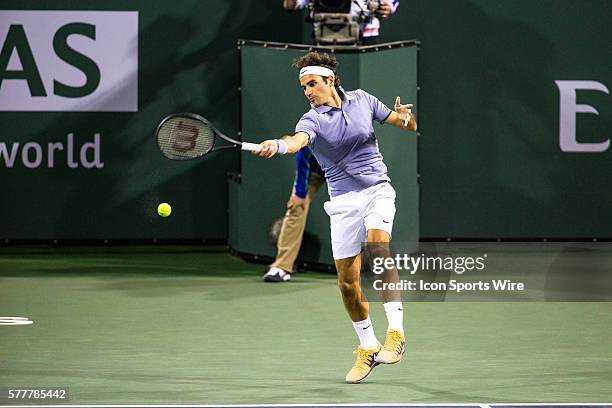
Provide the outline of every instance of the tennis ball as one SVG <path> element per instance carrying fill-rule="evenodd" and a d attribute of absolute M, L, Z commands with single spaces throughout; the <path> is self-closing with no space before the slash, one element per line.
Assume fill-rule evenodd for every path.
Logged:
<path fill-rule="evenodd" d="M 158 205 L 157 210 L 159 216 L 164 217 L 168 217 L 171 213 L 172 210 L 170 205 L 167 203 L 162 203 Z"/>

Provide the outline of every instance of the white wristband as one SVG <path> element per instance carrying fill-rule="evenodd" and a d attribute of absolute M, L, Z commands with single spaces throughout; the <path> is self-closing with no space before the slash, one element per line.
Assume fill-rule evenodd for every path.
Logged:
<path fill-rule="evenodd" d="M 282 155 L 286 154 L 288 149 L 287 145 L 285 141 L 280 139 L 276 139 L 278 149 L 277 150 L 277 154 L 281 154 Z"/>

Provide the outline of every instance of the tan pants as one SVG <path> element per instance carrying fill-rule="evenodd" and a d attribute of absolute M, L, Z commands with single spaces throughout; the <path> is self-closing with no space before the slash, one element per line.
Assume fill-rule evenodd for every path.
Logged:
<path fill-rule="evenodd" d="M 286 212 L 283 221 L 277 244 L 277 255 L 275 260 L 269 267 L 277 267 L 287 272 L 291 272 L 299 252 L 301 245 L 307 219 L 310 204 L 316 193 L 325 181 L 324 179 L 316 174 L 311 174 L 307 195 L 304 200 L 304 204 L 299 206 L 289 204 Z M 292 188 L 292 195 L 295 194 L 295 188 Z"/>

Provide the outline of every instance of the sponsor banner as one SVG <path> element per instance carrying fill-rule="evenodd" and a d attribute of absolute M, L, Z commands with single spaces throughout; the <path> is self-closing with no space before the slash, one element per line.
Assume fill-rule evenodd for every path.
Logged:
<path fill-rule="evenodd" d="M 0 39 L 2 46 L 0 53 L 0 111 L 75 111 L 138 112 L 138 11 L 29 11 L 13 10 L 0 12 Z"/>

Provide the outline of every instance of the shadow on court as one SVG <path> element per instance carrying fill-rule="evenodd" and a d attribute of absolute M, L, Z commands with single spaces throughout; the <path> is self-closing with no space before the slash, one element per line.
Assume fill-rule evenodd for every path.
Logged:
<path fill-rule="evenodd" d="M 66 248 L 57 250 L 52 248 L 0 248 L 3 257 L 0 261 L 0 277 L 41 278 L 46 279 L 71 278 L 71 284 L 78 282 L 79 291 L 91 291 L 97 293 L 116 292 L 126 296 L 149 298 L 175 297 L 192 293 L 213 301 L 223 301 L 241 298 L 250 298 L 280 296 L 326 286 L 335 287 L 335 274 L 313 272 L 301 275 L 288 284 L 263 284 L 262 279 L 264 266 L 256 264 L 249 264 L 215 248 L 203 249 L 199 247 L 151 247 L 121 248 L 96 247 L 92 248 Z"/>

